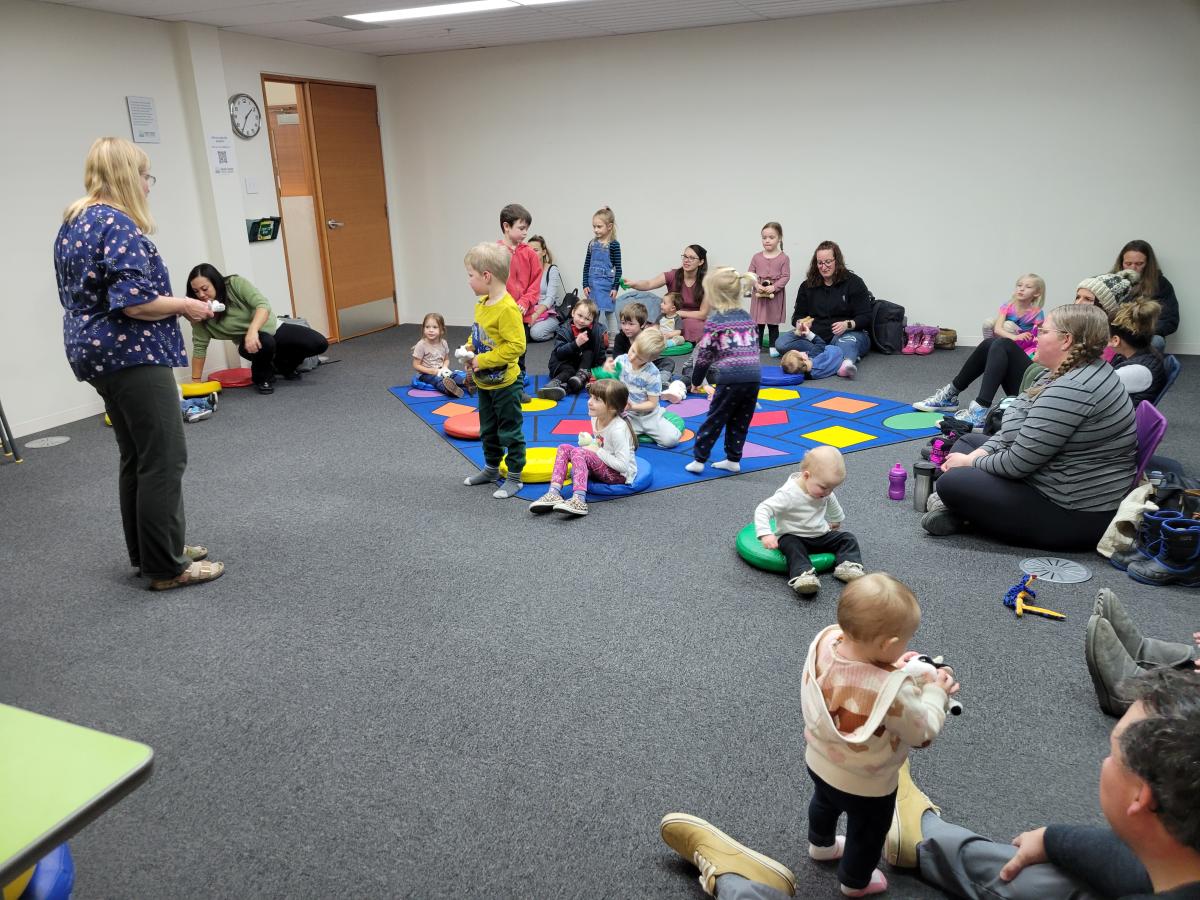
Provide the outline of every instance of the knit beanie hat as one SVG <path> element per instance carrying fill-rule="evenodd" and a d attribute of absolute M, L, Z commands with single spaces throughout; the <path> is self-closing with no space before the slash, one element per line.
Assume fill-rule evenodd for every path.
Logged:
<path fill-rule="evenodd" d="M 1116 273 L 1105 274 L 1085 279 L 1077 285 L 1077 289 L 1086 289 L 1095 295 L 1097 304 L 1111 321 L 1115 315 L 1119 306 L 1129 300 L 1133 286 L 1140 281 L 1140 272 L 1126 269 Z"/>

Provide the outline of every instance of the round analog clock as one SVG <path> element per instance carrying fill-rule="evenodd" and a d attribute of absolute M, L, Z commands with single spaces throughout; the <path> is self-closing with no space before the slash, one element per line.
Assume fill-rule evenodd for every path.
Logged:
<path fill-rule="evenodd" d="M 243 139 L 253 138 L 260 130 L 262 126 L 262 117 L 259 105 L 255 99 L 244 93 L 238 93 L 231 96 L 229 100 L 229 110 L 231 122 L 234 132 Z"/>

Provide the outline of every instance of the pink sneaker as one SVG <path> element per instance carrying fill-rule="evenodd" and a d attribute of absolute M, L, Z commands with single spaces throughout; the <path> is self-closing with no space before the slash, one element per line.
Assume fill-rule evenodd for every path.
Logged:
<path fill-rule="evenodd" d="M 851 897 L 861 897 L 881 893 L 887 890 L 888 884 L 887 879 L 879 869 L 874 869 L 870 881 L 866 887 L 859 889 L 851 889 L 844 885 L 840 885 L 841 892 L 844 896 Z"/>
<path fill-rule="evenodd" d="M 838 370 L 837 375 L 852 381 L 857 373 L 857 367 L 855 363 L 849 360 L 844 360 Z"/>
<path fill-rule="evenodd" d="M 913 352 L 918 355 L 928 355 L 932 353 L 935 348 L 935 343 L 938 333 L 938 328 L 935 326 L 921 326 L 922 332 L 920 336 L 920 342 Z"/>
<path fill-rule="evenodd" d="M 910 355 L 915 353 L 922 339 L 924 326 L 918 325 L 910 325 L 905 327 L 906 339 L 906 343 L 901 350 L 901 354 Z"/>

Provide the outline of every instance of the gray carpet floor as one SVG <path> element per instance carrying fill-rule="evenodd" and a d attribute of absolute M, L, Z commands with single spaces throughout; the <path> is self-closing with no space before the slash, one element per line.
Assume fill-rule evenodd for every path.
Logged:
<path fill-rule="evenodd" d="M 829 578 L 815 602 L 798 602 L 782 578 L 751 569 L 734 556 L 733 536 L 789 472 L 783 468 L 599 504 L 583 521 L 531 517 L 522 505 L 461 484 L 468 463 L 385 390 L 408 379 L 415 325 L 335 345 L 337 362 L 263 397 L 245 390 L 226 392 L 214 419 L 187 427 L 190 458 L 185 484 L 190 540 L 207 544 L 229 570 L 216 584 L 156 595 L 126 566 L 116 503 L 117 447 L 98 417 L 53 430 L 72 441 L 0 467 L 4 625 L 0 632 L 0 701 L 145 741 L 158 755 L 151 781 L 73 839 L 78 897 L 699 897 L 693 871 L 660 843 L 657 821 L 673 809 L 700 815 L 797 871 L 803 897 L 838 897 L 834 874 L 805 857 L 806 779 L 798 684 L 807 644 L 833 618 L 840 585 Z M 887 471 L 896 460 L 913 461 L 919 442 L 848 454 L 848 481 L 839 493 L 870 570 L 888 570 L 913 586 L 925 610 L 916 645 L 957 665 L 966 709 L 930 749 L 913 753 L 914 775 L 952 819 L 1000 839 L 1051 821 L 1100 822 L 1095 786 L 1111 723 L 1096 707 L 1082 655 L 1084 625 L 1097 588 L 1112 585 L 1149 634 L 1183 641 L 1197 626 L 1195 592 L 1139 586 L 1095 555 L 1076 555 L 1096 576 L 1081 586 L 1045 585 L 1039 599 L 1069 615 L 1066 623 L 1016 618 L 1000 602 L 1026 554 L 973 536 L 928 537 L 911 505 L 886 500 Z M 854 391 L 913 401 L 947 381 L 969 352 L 961 348 L 922 358 L 869 356 Z M 1172 423 L 1161 451 L 1197 469 L 1197 359 L 1184 359 L 1184 374 L 1162 408 Z M 916 879 L 896 873 L 890 897 L 932 896 Z M 531 347 L 530 367 L 541 372 L 549 347 Z"/>

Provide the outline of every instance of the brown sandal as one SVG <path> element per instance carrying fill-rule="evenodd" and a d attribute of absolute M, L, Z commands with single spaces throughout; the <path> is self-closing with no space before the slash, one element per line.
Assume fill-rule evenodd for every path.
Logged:
<path fill-rule="evenodd" d="M 209 554 L 208 548 L 200 545 L 185 545 L 183 549 L 183 554 L 188 557 L 191 562 L 197 562 L 206 559 Z"/>
<path fill-rule="evenodd" d="M 198 561 L 191 564 L 185 571 L 175 578 L 153 580 L 150 584 L 150 589 L 156 591 L 163 591 L 212 581 L 222 576 L 225 569 L 223 562 Z"/>

